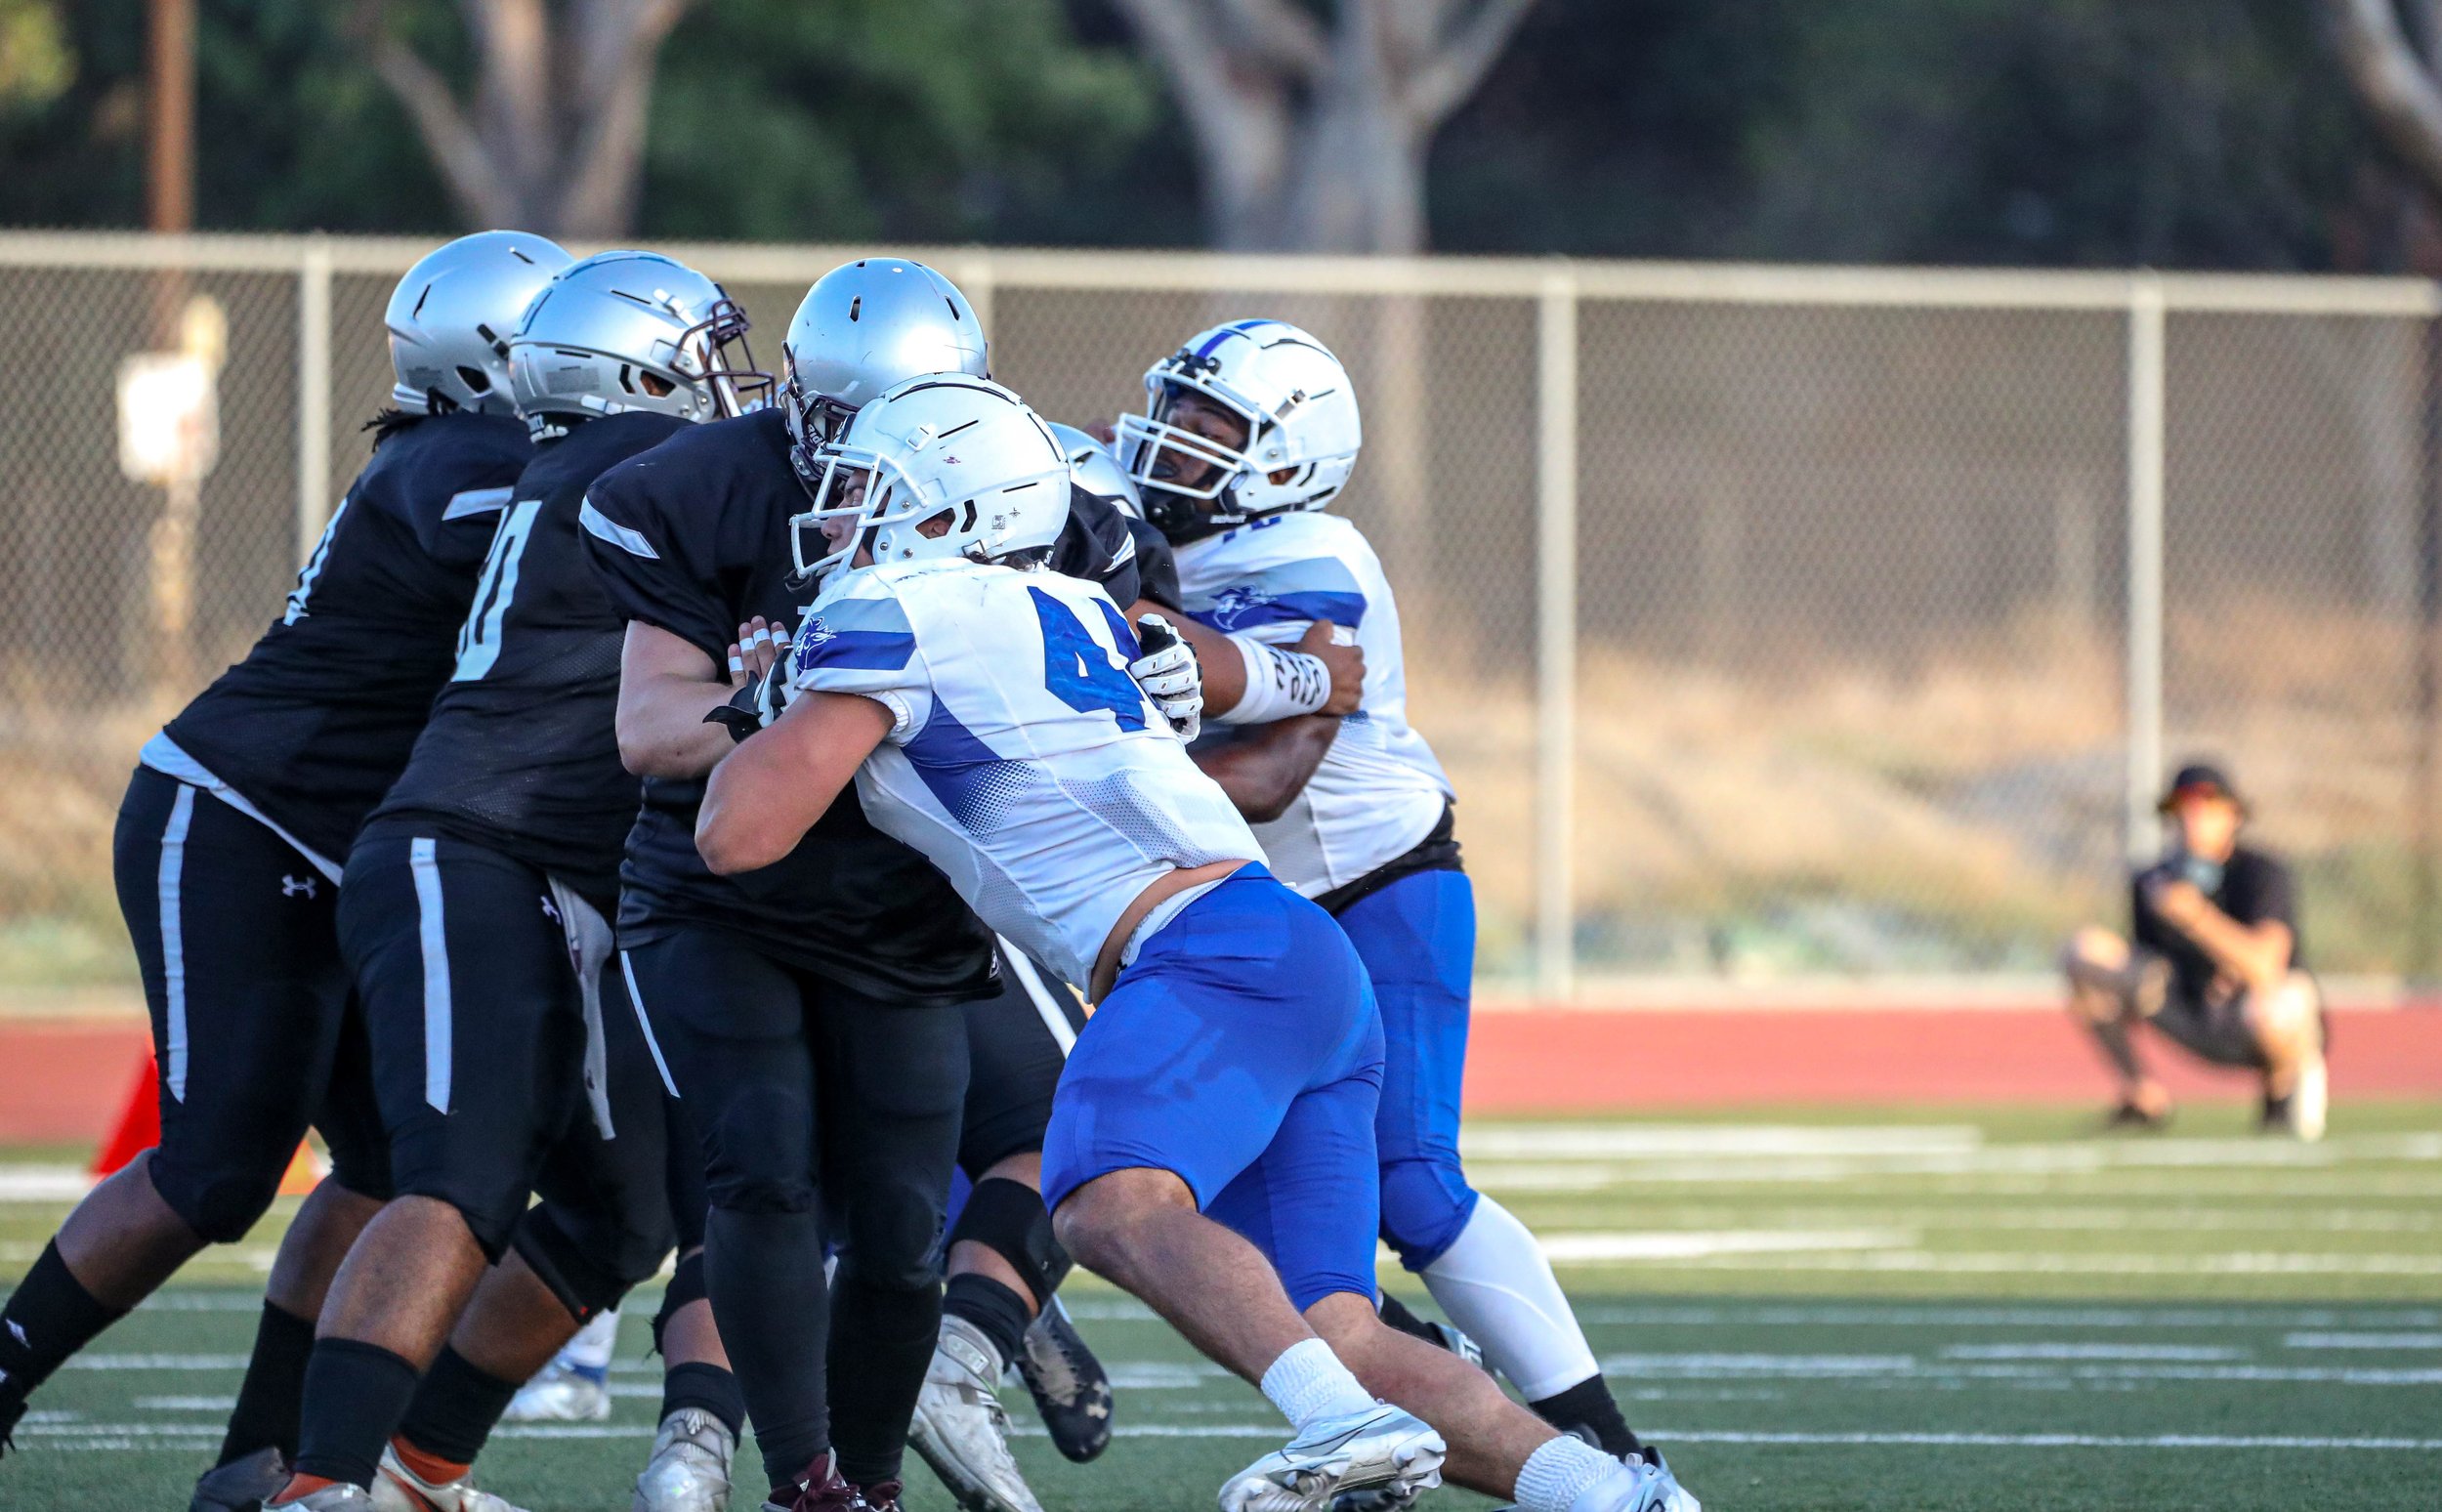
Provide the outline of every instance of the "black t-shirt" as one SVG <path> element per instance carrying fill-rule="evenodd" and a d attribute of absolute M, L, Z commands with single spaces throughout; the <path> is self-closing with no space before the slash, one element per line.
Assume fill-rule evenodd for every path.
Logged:
<path fill-rule="evenodd" d="M 928 861 L 871 826 L 849 788 L 789 856 L 771 866 L 731 878 L 707 871 L 693 839 L 703 780 L 651 778 L 622 866 L 619 931 L 622 945 L 647 943 L 676 928 L 711 926 L 742 933 L 763 952 L 871 995 L 910 1002 L 963 1001 L 993 991 L 989 934 Z M 591 495 L 604 523 L 584 543 L 610 597 L 624 615 L 687 640 L 722 668 L 739 623 L 756 615 L 796 628 L 818 593 L 814 585 L 793 586 L 788 520 L 811 506 L 790 466 L 783 416 L 772 409 L 696 428 L 603 476 Z M 1137 545 L 1125 518 L 1102 500 L 1074 492 L 1070 525 L 1054 548 L 1052 567 L 1101 583 L 1122 607 L 1140 596 Z"/>
<path fill-rule="evenodd" d="M 370 462 L 342 500 L 277 618 L 249 651 L 171 721 L 164 732 L 174 743 L 304 845 L 334 862 L 343 860 L 365 817 L 397 779 L 453 662 L 453 643 L 510 487 L 533 456 L 524 423 L 512 417 L 461 413 L 401 421 L 384 431 Z"/>
<path fill-rule="evenodd" d="M 575 888 L 608 910 L 614 897 L 622 842 L 638 811 L 639 781 L 622 767 L 614 731 L 624 619 L 584 559 L 586 489 L 606 469 L 659 443 L 688 423 L 658 414 L 627 413 L 591 420 L 541 445 L 513 487 L 460 634 L 457 659 L 400 780 L 367 823 L 367 833 L 438 833 L 516 856 Z"/>
<path fill-rule="evenodd" d="M 2289 927 L 2293 940 L 2292 966 L 2299 970 L 2306 966 L 2302 941 L 2299 935 L 2291 873 L 2285 863 L 2265 853 L 2243 846 L 2236 848 L 2208 897 L 2217 908 L 2244 926 L 2277 921 Z M 2217 970 L 2210 956 L 2186 936 L 2157 915 L 2147 897 L 2147 885 L 2156 878 L 2181 876 L 2178 864 L 2168 861 L 2135 872 L 2130 885 L 2134 942 L 2167 957 L 2171 962 L 2177 990 L 2190 1002 L 2205 1002 Z"/>

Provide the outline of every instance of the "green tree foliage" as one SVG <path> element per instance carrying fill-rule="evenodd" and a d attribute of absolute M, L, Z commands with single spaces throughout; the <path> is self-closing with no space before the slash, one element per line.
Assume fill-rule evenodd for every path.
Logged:
<path fill-rule="evenodd" d="M 1056 239 L 1066 196 L 1120 160 L 1155 119 L 1158 86 L 1124 46 L 1080 44 L 1054 0 L 705 0 L 666 44 L 656 86 L 640 233 L 655 237 Z M 350 7 L 319 0 L 200 0 L 198 22 L 198 222 L 207 228 L 451 231 L 449 201 L 407 122 L 347 33 Z M 67 40 L 86 66 L 46 107 L 0 121 L 0 222 L 21 225 L 138 225 L 143 217 L 144 0 L 77 0 Z M 472 69 L 467 41 L 448 0 L 399 0 L 418 52 L 460 79 Z"/>
<path fill-rule="evenodd" d="M 2280 268 L 2380 259 L 2377 221 L 2388 212 L 2375 146 L 2318 29 L 2315 8 L 2288 0 L 1543 0 L 1476 103 L 1443 134 L 1432 186 L 1436 243 L 1449 248 L 1810 260 Z"/>
<path fill-rule="evenodd" d="M 1429 176 L 1433 241 L 1444 250 L 1674 257 L 2252 268 L 2401 267 L 2411 261 L 2412 196 L 2358 114 L 2310 4 L 2284 0 L 1539 0 L 1484 88 L 1438 138 Z M 1200 240 L 1195 161 L 1179 115 L 1108 0 L 699 0 L 666 44 L 657 77 L 639 236 L 1166 245 Z M 421 146 L 344 30 L 353 7 L 324 0 L 199 0 L 199 216 L 207 227 L 441 232 L 458 229 Z M 34 82 L 0 97 L 0 223 L 134 226 L 142 217 L 144 0 L 0 0 L 0 78 Z M 421 54 L 463 83 L 473 61 L 452 0 L 394 0 Z"/>
<path fill-rule="evenodd" d="M 66 90 L 74 74 L 74 59 L 66 44 L 64 25 L 52 0 L 0 0 L 0 112 L 12 113 L 48 105 Z"/>

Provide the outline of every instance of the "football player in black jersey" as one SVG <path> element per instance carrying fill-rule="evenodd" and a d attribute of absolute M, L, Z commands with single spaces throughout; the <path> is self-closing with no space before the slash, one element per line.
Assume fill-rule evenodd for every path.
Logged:
<path fill-rule="evenodd" d="M 1007 1361 L 1021 1364 L 1072 1457 L 1091 1457 L 1108 1434 L 1109 1387 L 1081 1344 L 1045 1306 L 1066 1268 L 1035 1188 L 1041 1137 L 1066 1040 L 1079 1018 L 1073 994 L 1016 960 L 995 980 L 992 939 L 921 857 L 878 833 L 845 802 L 781 863 L 738 879 L 712 876 L 692 838 L 704 775 L 732 742 L 777 715 L 785 684 L 761 682 L 733 699 L 731 665 L 766 665 L 814 593 L 791 574 L 790 520 L 809 506 L 793 459 L 891 383 L 929 371 L 985 371 L 985 339 L 962 294 L 920 264 L 868 258 L 833 271 L 810 290 L 789 329 L 787 400 L 780 409 L 693 431 L 605 476 L 594 488 L 593 559 L 628 618 L 618 731 L 628 765 L 649 779 L 623 870 L 619 939 L 632 985 L 704 1138 L 712 1210 L 702 1275 L 754 1420 L 776 1508 L 891 1502 L 920 1387 L 927 1407 L 914 1442 L 969 1507 L 1033 1512 L 1034 1502 L 1007 1453 L 993 1383 Z M 1176 594 L 1165 542 L 1100 498 L 1078 490 L 1055 566 L 1103 582 L 1119 604 Z M 976 1185 L 949 1241 L 946 1318 L 934 1254 L 952 1154 Z M 816 1200 L 846 1237 L 826 1340 Z M 1139 673 L 1161 684 L 1178 718 L 1195 718 L 1195 669 L 1183 653 Z"/>
<path fill-rule="evenodd" d="M 568 255 L 541 236 L 496 231 L 455 240 L 417 263 L 399 284 L 386 313 L 397 378 L 392 407 L 373 420 L 374 457 L 343 497 L 277 618 L 255 646 L 145 747 L 120 812 L 113 857 L 118 892 L 142 970 L 160 1076 L 161 1141 L 84 1198 L 10 1299 L 0 1332 L 0 1439 L 50 1371 L 206 1245 L 240 1239 L 270 1204 L 310 1119 L 323 1132 L 336 1165 L 290 1225 L 273 1271 L 253 1355 L 217 1468 L 197 1491 L 198 1507 L 249 1504 L 278 1485 L 296 1446 L 298 1392 L 323 1292 L 346 1248 L 388 1192 L 387 1161 L 334 924 L 341 862 L 368 811 L 400 771 L 441 683 L 497 515 L 532 448 L 509 399 L 504 335 Z"/>
<path fill-rule="evenodd" d="M 450 671 L 403 772 L 349 851 L 337 925 L 364 1012 L 395 1197 L 366 1226 L 324 1303 L 310 1363 L 296 1473 L 272 1504 L 333 1509 L 484 1505 L 464 1487 L 466 1467 L 515 1390 L 581 1323 L 658 1268 L 670 1244 L 659 1077 L 621 1064 L 620 1036 L 638 1026 L 609 966 L 618 854 L 638 797 L 611 733 L 622 621 L 581 557 L 585 488 L 604 470 L 697 421 L 737 413 L 750 374 L 728 365 L 745 319 L 707 277 L 652 253 L 610 252 L 570 266 L 537 297 L 509 345 L 511 388 L 538 444 L 501 513 Z"/>

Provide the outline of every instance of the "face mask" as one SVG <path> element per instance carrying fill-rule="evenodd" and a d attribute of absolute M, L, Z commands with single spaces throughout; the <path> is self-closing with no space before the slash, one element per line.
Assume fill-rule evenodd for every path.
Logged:
<path fill-rule="evenodd" d="M 2179 875 L 2203 892 L 2209 895 L 2215 893 L 2221 884 L 2225 871 L 2223 863 L 2189 854 L 2182 848 L 2174 850 L 2173 864 Z"/>

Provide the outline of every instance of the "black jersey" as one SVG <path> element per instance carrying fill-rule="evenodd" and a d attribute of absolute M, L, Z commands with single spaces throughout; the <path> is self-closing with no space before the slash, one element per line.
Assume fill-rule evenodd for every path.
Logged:
<path fill-rule="evenodd" d="M 250 651 L 165 727 L 169 740 L 300 843 L 333 863 L 342 861 L 365 817 L 399 777 L 453 660 L 453 642 L 509 488 L 533 455 L 523 422 L 511 417 L 461 413 L 404 420 L 386 428 L 369 463 L 338 505 L 278 617 Z"/>
<path fill-rule="evenodd" d="M 763 952 L 866 993 L 910 1002 L 964 1000 L 991 991 L 990 935 L 922 856 L 872 828 L 849 788 L 788 857 L 767 868 L 726 879 L 706 870 L 693 841 L 702 780 L 653 778 L 645 783 L 645 801 L 622 865 L 619 933 L 623 945 L 644 944 L 678 928 L 707 925 L 744 932 Z M 585 542 L 611 597 L 625 615 L 689 641 L 721 667 L 739 623 L 756 615 L 796 627 L 817 596 L 813 585 L 793 586 L 788 519 L 811 506 L 789 464 L 785 420 L 777 410 L 702 426 L 605 475 L 592 493 L 605 525 Z M 1123 607 L 1139 596 L 1137 549 L 1126 520 L 1101 499 L 1073 492 L 1071 522 L 1053 551 L 1053 567 L 1101 582 Z"/>
<path fill-rule="evenodd" d="M 2240 924 L 2250 926 L 2276 921 L 2290 928 L 2293 944 L 2291 963 L 2294 969 L 2306 969 L 2304 946 L 2298 931 L 2294 885 L 2289 867 L 2272 854 L 2240 845 L 2215 874 L 2197 878 L 2179 861 L 2168 861 L 2135 872 L 2131 880 L 2132 936 L 2136 944 L 2169 958 L 2178 991 L 2192 1003 L 2208 1002 L 2218 969 L 2210 955 L 2188 936 L 2159 916 L 2148 896 L 2149 885 L 2158 879 L 2173 880 L 2185 877 L 2205 883 L 2206 896 L 2217 908 Z"/>
<path fill-rule="evenodd" d="M 403 774 L 367 824 L 366 834 L 407 832 L 447 836 L 507 854 L 544 870 L 608 907 L 613 896 L 622 842 L 635 818 L 641 786 L 621 764 L 614 731 L 624 617 L 585 560 L 587 488 L 606 469 L 659 443 L 688 423 L 659 414 L 628 413 L 592 420 L 542 445 L 514 484 L 458 637 L 456 660 Z"/>

